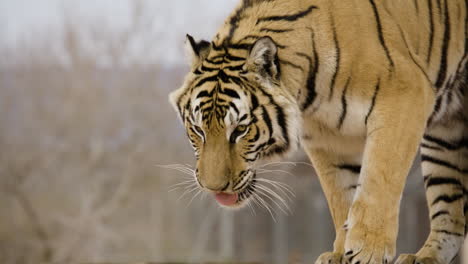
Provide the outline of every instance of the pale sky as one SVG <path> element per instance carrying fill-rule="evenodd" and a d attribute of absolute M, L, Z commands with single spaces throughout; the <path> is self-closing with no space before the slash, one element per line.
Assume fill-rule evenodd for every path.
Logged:
<path fill-rule="evenodd" d="M 77 17 L 84 22 L 97 21 L 105 21 L 108 25 L 116 30 L 122 30 L 129 23 L 130 7 L 131 2 L 137 0 L 0 0 L 0 44 L 14 45 L 21 40 L 31 42 L 28 38 L 31 32 L 51 32 L 60 30 L 64 15 Z M 239 0 L 142 0 L 145 4 L 145 8 L 150 14 L 154 14 L 154 26 L 156 33 L 161 34 L 162 38 L 158 40 L 158 44 L 164 51 L 160 56 L 162 60 L 172 63 L 179 63 L 181 59 L 180 45 L 173 42 L 179 42 L 187 32 L 197 38 L 210 39 L 217 29 Z"/>

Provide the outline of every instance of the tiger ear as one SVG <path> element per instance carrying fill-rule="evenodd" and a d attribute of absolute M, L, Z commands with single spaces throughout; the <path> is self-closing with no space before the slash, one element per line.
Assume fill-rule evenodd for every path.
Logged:
<path fill-rule="evenodd" d="M 279 61 L 277 53 L 277 47 L 273 40 L 269 37 L 262 37 L 255 42 L 251 48 L 249 56 L 247 60 L 247 65 L 248 69 L 252 70 L 259 73 L 263 76 L 268 76 L 274 79 L 274 80 L 278 80 L 279 76 Z"/>
<path fill-rule="evenodd" d="M 193 37 L 188 34 L 186 36 L 186 40 L 185 44 L 186 48 L 186 51 L 191 61 L 190 62 L 192 66 L 197 65 L 207 57 L 211 48 L 211 44 L 207 41 L 203 40 L 196 42 Z"/>

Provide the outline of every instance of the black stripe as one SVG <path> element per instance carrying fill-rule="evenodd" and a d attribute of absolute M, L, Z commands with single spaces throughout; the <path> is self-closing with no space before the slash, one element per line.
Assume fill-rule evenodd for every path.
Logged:
<path fill-rule="evenodd" d="M 442 99 L 442 97 L 440 96 L 438 97 L 437 97 L 433 112 L 430 118 L 430 122 L 428 123 L 431 123 L 433 118 L 439 113 L 441 105 Z"/>
<path fill-rule="evenodd" d="M 224 71 L 220 71 L 217 76 L 218 78 L 218 80 L 220 80 L 225 83 L 229 83 L 233 82 L 237 84 L 241 83 L 241 80 L 239 76 L 226 74 Z"/>
<path fill-rule="evenodd" d="M 370 116 L 374 108 L 378 92 L 379 92 L 380 86 L 380 79 L 379 79 L 376 85 L 376 86 L 373 97 L 372 98 L 371 105 L 369 110 L 365 118 L 365 125 L 367 125 L 369 116 Z"/>
<path fill-rule="evenodd" d="M 288 145 L 284 146 L 274 146 L 270 149 L 269 149 L 267 154 L 266 152 L 266 156 L 268 156 L 272 154 L 281 154 L 287 151 L 287 146 L 290 146 Z"/>
<path fill-rule="evenodd" d="M 232 66 L 227 66 L 223 67 L 223 70 L 236 71 L 242 71 L 244 66 L 244 64 L 240 64 L 242 65 Z"/>
<path fill-rule="evenodd" d="M 457 179 L 445 177 L 430 177 L 426 185 L 426 187 L 430 187 L 436 185 L 451 185 L 462 186 L 462 183 Z"/>
<path fill-rule="evenodd" d="M 209 91 L 204 90 L 200 92 L 199 92 L 197 96 L 196 95 L 197 100 L 199 98 L 206 97 L 210 97 L 213 95 L 208 92 Z"/>
<path fill-rule="evenodd" d="M 277 111 L 277 121 L 282 130 L 282 134 L 286 144 L 286 146 L 289 146 L 289 137 L 287 129 L 286 117 L 282 108 L 274 102 L 276 113 Z"/>
<path fill-rule="evenodd" d="M 427 155 L 421 155 L 421 161 L 424 162 L 429 162 L 435 164 L 461 172 L 462 172 L 462 170 L 456 166 L 446 161 L 434 158 Z"/>
<path fill-rule="evenodd" d="M 208 72 L 219 71 L 219 68 L 216 68 L 208 67 L 202 64 L 201 68 L 201 72 L 202 71 Z"/>
<path fill-rule="evenodd" d="M 239 123 L 246 119 L 248 116 L 249 115 L 245 114 L 244 115 L 240 117 L 238 121 Z"/>
<path fill-rule="evenodd" d="M 226 83 L 230 83 L 230 77 L 233 77 L 228 75 L 223 71 L 219 71 L 217 77 L 218 81 L 220 80 L 221 82 Z"/>
<path fill-rule="evenodd" d="M 443 84 L 446 78 L 447 70 L 447 60 L 448 48 L 451 35 L 451 31 L 450 20 L 447 3 L 447 1 L 443 1 L 445 2 L 444 10 L 445 8 L 445 28 L 443 41 L 442 50 L 439 73 L 435 85 L 438 88 L 442 87 Z"/>
<path fill-rule="evenodd" d="M 240 98 L 239 94 L 235 90 L 227 88 L 223 88 L 225 89 L 221 89 L 221 93 L 222 93 L 234 98 L 240 99 Z"/>
<path fill-rule="evenodd" d="M 245 61 L 246 59 L 242 57 L 238 57 L 230 54 L 228 53 L 224 56 L 224 60 L 225 59 L 229 61 Z"/>
<path fill-rule="evenodd" d="M 378 36 L 381 44 L 384 50 L 389 61 L 390 65 L 393 69 L 394 65 L 394 63 L 391 57 L 387 46 L 386 45 L 383 35 L 382 27 L 377 7 L 374 2 L 374 0 L 369 0 L 371 4 L 373 9 L 374 15 L 376 19 L 377 28 L 378 32 Z"/>
<path fill-rule="evenodd" d="M 255 126 L 256 128 L 257 133 L 255 134 L 253 138 L 249 139 L 248 142 L 251 143 L 256 142 L 260 137 L 260 132 L 258 126 Z"/>
<path fill-rule="evenodd" d="M 439 211 L 431 216 L 431 221 L 435 219 L 440 216 L 445 215 L 449 215 L 449 212 L 445 210 L 440 210 L 442 211 Z"/>
<path fill-rule="evenodd" d="M 252 106 L 251 111 L 257 110 L 256 109 L 259 105 L 258 100 L 256 96 L 257 95 L 251 94 L 251 108 Z"/>
<path fill-rule="evenodd" d="M 424 175 L 423 178 L 424 183 L 426 183 L 431 176 L 432 178 L 432 174 L 427 174 L 429 175 Z"/>
<path fill-rule="evenodd" d="M 312 62 L 312 60 L 308 55 L 301 53 L 296 53 L 299 55 L 304 57 L 308 59 L 309 63 L 309 70 L 307 82 L 307 94 L 304 102 L 301 108 L 302 111 L 304 111 L 311 105 L 312 105 L 316 97 L 317 93 L 315 88 L 316 78 L 320 64 L 320 60 L 315 46 L 314 33 L 311 34 L 313 46 L 313 53 L 314 57 Z"/>
<path fill-rule="evenodd" d="M 413 62 L 421 71 L 425 76 L 429 83 L 433 83 L 427 74 L 426 70 L 417 62 L 413 55 L 411 51 L 411 49 L 406 38 L 400 25 L 398 23 L 398 26 L 400 33 L 401 36 L 404 41 L 406 48 Z"/>
<path fill-rule="evenodd" d="M 336 165 L 336 167 L 342 170 L 346 170 L 356 174 L 359 174 L 361 169 L 361 167 L 360 165 L 346 164 L 338 164 L 340 165 Z"/>
<path fill-rule="evenodd" d="M 461 146 L 444 140 L 436 137 L 425 134 L 423 137 L 423 139 L 439 145 L 439 146 L 449 150 L 457 150 L 462 147 Z"/>
<path fill-rule="evenodd" d="M 439 147 L 432 146 L 422 143 L 419 145 L 423 148 L 431 149 L 434 150 L 443 151 L 443 149 Z"/>
<path fill-rule="evenodd" d="M 236 43 L 238 44 L 230 44 L 228 47 L 228 48 L 238 50 L 250 50 L 250 49 L 252 45 L 253 44 Z"/>
<path fill-rule="evenodd" d="M 203 107 L 204 106 L 207 104 L 212 103 L 211 99 L 210 101 L 208 101 L 200 102 L 199 107 L 203 109 L 201 110 L 204 110 Z"/>
<path fill-rule="evenodd" d="M 451 196 L 444 194 L 439 196 L 432 202 L 431 207 L 439 202 L 452 203 L 459 200 L 463 198 L 463 194 L 455 194 Z"/>
<path fill-rule="evenodd" d="M 262 117 L 267 126 L 269 130 L 269 136 L 271 139 L 273 132 L 273 127 L 271 119 L 269 115 L 269 114 L 264 106 L 262 106 Z"/>
<path fill-rule="evenodd" d="M 312 64 L 312 58 L 308 55 L 304 53 L 300 52 L 296 52 L 295 54 L 306 59 L 309 63 L 310 64 Z"/>
<path fill-rule="evenodd" d="M 429 63 L 431 58 L 432 51 L 434 38 L 434 22 L 432 6 L 432 0 L 427 0 L 428 6 L 428 12 L 430 31 L 429 29 L 430 33 L 429 42 L 428 53 L 426 61 Z"/>
<path fill-rule="evenodd" d="M 245 155 L 249 155 L 255 153 L 256 153 L 266 146 L 268 143 L 269 142 L 265 142 L 260 144 L 254 149 L 244 153 Z"/>
<path fill-rule="evenodd" d="M 191 87 L 195 88 L 201 86 L 206 83 L 209 82 L 214 82 L 218 81 L 217 75 L 213 75 L 215 76 L 210 76 L 203 78 L 200 79 Z"/>
<path fill-rule="evenodd" d="M 230 18 L 228 24 L 229 22 L 230 28 L 229 33 L 226 39 L 226 42 L 229 43 L 234 35 L 235 31 L 236 30 L 241 19 L 244 18 L 242 15 L 246 9 L 252 6 L 253 4 L 253 2 L 249 0 L 243 0 L 242 5 L 235 11 L 234 15 Z"/>
<path fill-rule="evenodd" d="M 279 33 L 285 33 L 293 31 L 293 29 L 280 29 L 266 28 L 262 28 L 261 27 L 260 32 L 264 32 Z"/>
<path fill-rule="evenodd" d="M 318 7 L 312 5 L 307 9 L 298 13 L 290 15 L 278 16 L 273 16 L 263 17 L 258 19 L 256 24 L 267 21 L 283 21 L 281 20 L 288 21 L 294 21 L 306 16 L 314 9 L 318 9 Z"/>
<path fill-rule="evenodd" d="M 468 148 L 468 137 L 466 138 L 462 138 L 460 141 L 459 146 L 462 148 Z M 465 124 L 465 128 L 467 127 Z"/>
<path fill-rule="evenodd" d="M 237 107 L 233 102 L 229 102 L 230 107 L 234 109 L 234 110 L 237 114 L 238 115 L 239 115 L 239 111 Z"/>
<path fill-rule="evenodd" d="M 233 189 L 235 191 L 243 189 L 246 185 L 250 184 L 250 183 L 247 179 L 242 185 L 237 188 Z M 239 179 L 242 180 L 242 179 L 243 178 Z"/>
<path fill-rule="evenodd" d="M 347 113 L 347 106 L 346 95 L 349 83 L 350 83 L 351 77 L 349 77 L 344 88 L 344 90 L 342 94 L 341 100 L 342 104 L 342 112 L 339 121 L 338 125 L 338 129 L 341 129 L 342 126 Z"/>
<path fill-rule="evenodd" d="M 438 230 L 431 230 L 437 233 L 443 233 L 449 235 L 457 236 L 462 237 L 464 236 L 464 234 L 456 233 L 457 232 L 452 232 L 445 230 L 440 230 L 436 229 Z"/>
<path fill-rule="evenodd" d="M 334 21 L 332 16 L 332 27 L 334 43 L 335 43 L 336 63 L 334 74 L 333 74 L 331 83 L 330 92 L 328 100 L 330 101 L 332 99 L 334 91 L 335 86 L 336 78 L 338 74 L 340 67 L 341 52 L 339 44 L 337 37 L 336 29 Z"/>

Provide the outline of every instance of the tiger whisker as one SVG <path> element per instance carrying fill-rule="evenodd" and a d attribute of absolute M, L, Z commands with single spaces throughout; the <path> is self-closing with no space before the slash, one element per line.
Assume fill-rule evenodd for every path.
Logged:
<path fill-rule="evenodd" d="M 198 190 L 198 191 L 191 199 L 187 205 L 186 208 L 187 209 L 193 201 L 202 191 L 203 190 Z"/>
<path fill-rule="evenodd" d="M 292 200 L 292 199 L 285 191 L 281 189 L 276 186 L 273 185 L 273 187 L 275 187 L 280 193 L 286 197 L 287 201 L 291 202 Z M 264 187 L 266 187 L 265 184 Z"/>
<path fill-rule="evenodd" d="M 189 194 L 198 189 L 198 186 L 196 186 L 190 189 L 190 187 L 187 187 L 187 190 L 176 200 L 178 201 L 182 199 L 185 195 Z"/>
<path fill-rule="evenodd" d="M 261 168 L 269 166 L 274 166 L 287 165 L 296 166 L 296 162 L 289 162 L 279 161 L 275 161 L 277 162 L 272 162 L 264 164 L 258 167 Z"/>
<path fill-rule="evenodd" d="M 184 187 L 186 188 L 198 185 L 195 183 L 197 182 L 191 181 L 188 182 L 186 182 L 175 184 L 168 188 L 172 188 L 167 192 L 171 192 L 177 189 L 179 189 L 183 187 L 185 186 L 183 185 L 188 185 Z"/>
<path fill-rule="evenodd" d="M 271 188 L 263 184 L 264 185 L 260 184 L 259 183 L 258 187 L 269 193 L 274 197 L 276 198 L 289 209 L 289 205 L 288 205 L 286 200 L 281 196 L 277 193 Z M 287 197 L 289 198 L 288 195 Z"/>
<path fill-rule="evenodd" d="M 187 168 L 173 167 L 167 167 L 167 169 L 169 169 L 176 170 L 189 175 L 193 175 L 196 173 L 192 170 Z"/>
<path fill-rule="evenodd" d="M 191 179 L 193 178 L 187 180 L 171 185 L 169 188 L 177 186 L 191 183 L 195 183 L 195 179 Z"/>
<path fill-rule="evenodd" d="M 184 168 L 191 169 L 191 166 L 187 164 L 183 165 L 185 164 L 165 164 L 167 165 L 160 164 L 156 164 L 155 166 L 163 168 Z"/>
<path fill-rule="evenodd" d="M 283 173 L 287 174 L 291 176 L 295 176 L 290 172 L 282 170 L 272 170 L 262 169 L 258 169 L 257 172 L 258 174 L 273 173 Z"/>
<path fill-rule="evenodd" d="M 287 193 L 288 194 L 284 194 L 289 198 L 291 197 L 289 196 L 296 197 L 295 194 L 289 185 L 286 184 L 281 182 L 268 179 L 260 178 L 257 179 L 257 181 L 268 183 L 275 187 L 283 192 L 286 191 Z"/>
<path fill-rule="evenodd" d="M 247 206 L 250 208 L 251 212 L 252 215 L 256 215 L 256 213 L 251 203 L 253 200 L 254 199 L 250 199 L 248 200 L 247 201 Z"/>
<path fill-rule="evenodd" d="M 255 194 L 253 195 L 256 196 L 262 206 L 267 209 L 267 210 L 270 214 L 272 218 L 274 221 L 275 222 L 276 222 L 276 218 L 275 218 L 273 213 L 268 204 L 262 197 L 259 196 L 261 195 Z"/>
<path fill-rule="evenodd" d="M 264 186 L 257 185 L 259 193 L 263 194 L 264 195 L 276 205 L 281 211 L 287 215 L 289 215 L 288 210 L 290 212 L 289 208 L 285 201 L 275 193 L 273 192 L 268 188 L 267 188 Z M 275 199 L 272 198 L 276 198 L 282 202 L 282 204 L 278 203 Z M 285 207 L 286 209 L 287 211 L 285 211 Z M 283 203 L 284 207 L 282 205 Z"/>
<path fill-rule="evenodd" d="M 195 170 L 190 168 L 186 165 L 180 164 L 170 164 L 166 165 L 156 165 L 156 166 L 161 168 L 168 169 L 176 170 L 182 172 L 186 174 L 193 175 L 195 174 Z"/>
<path fill-rule="evenodd" d="M 310 163 L 306 162 L 302 162 L 282 161 L 275 161 L 277 162 L 272 162 L 265 164 L 262 165 L 258 168 L 263 168 L 269 166 L 274 166 L 289 165 L 291 166 L 304 165 L 312 167 L 314 166 Z"/>

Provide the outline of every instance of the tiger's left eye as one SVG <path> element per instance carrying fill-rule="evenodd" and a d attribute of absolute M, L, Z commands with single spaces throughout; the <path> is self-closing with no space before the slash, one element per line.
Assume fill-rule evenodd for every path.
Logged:
<path fill-rule="evenodd" d="M 236 128 L 232 133 L 230 137 L 230 141 L 231 143 L 235 143 L 238 137 L 239 137 L 246 133 L 248 126 L 246 125 L 240 125 L 236 127 Z"/>

